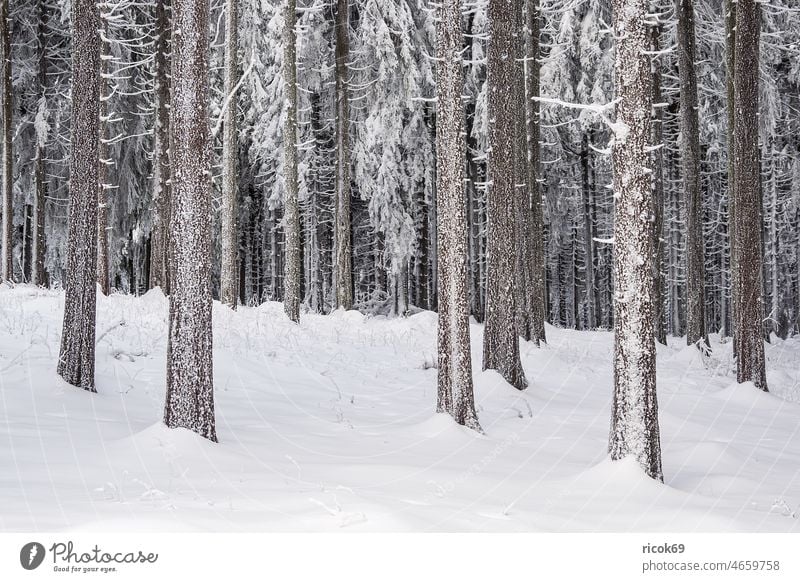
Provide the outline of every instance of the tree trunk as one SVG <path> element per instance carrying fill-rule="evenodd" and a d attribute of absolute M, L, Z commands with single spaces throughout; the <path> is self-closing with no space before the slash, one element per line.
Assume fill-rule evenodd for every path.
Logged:
<path fill-rule="evenodd" d="M 613 268 L 615 280 L 614 307 L 614 389 L 609 447 L 611 458 L 617 460 L 629 455 L 634 456 L 647 474 L 654 479 L 663 481 L 661 461 L 656 382 L 653 293 L 653 265 L 655 258 L 648 148 L 651 138 L 652 82 L 648 52 L 650 42 L 647 21 L 649 0 L 613 0 L 613 26 L 616 40 L 615 83 L 618 98 L 615 141 L 612 152 L 615 196 L 614 223 L 614 253 Z"/>
<path fill-rule="evenodd" d="M 515 389 L 524 389 L 527 384 L 520 359 L 519 342 L 516 330 L 515 271 L 516 256 L 515 247 L 515 206 L 516 105 L 514 86 L 517 70 L 514 27 L 516 20 L 514 16 L 515 0 L 489 0 L 490 37 L 488 47 L 488 67 L 490 135 L 489 169 L 491 182 L 488 188 L 487 280 L 486 319 L 483 355 L 483 369 L 496 369 Z"/>
<path fill-rule="evenodd" d="M 166 11 L 166 0 L 156 0 L 155 43 L 155 110 L 156 116 L 154 133 L 155 139 L 153 158 L 153 182 L 154 186 L 153 203 L 153 227 L 151 239 L 151 254 L 149 284 L 151 288 L 160 287 L 165 294 L 170 293 L 170 260 L 169 256 L 170 238 L 169 225 L 171 221 L 170 213 L 171 197 L 169 149 L 170 139 L 169 115 L 170 81 L 167 58 L 170 29 Z"/>
<path fill-rule="evenodd" d="M 480 431 L 474 404 L 471 360 L 467 269 L 468 247 L 465 184 L 465 155 L 462 56 L 462 34 L 460 0 L 442 0 L 436 27 L 437 81 L 437 113 L 436 136 L 438 209 L 437 216 L 437 245 L 439 249 L 438 388 L 437 412 L 450 414 L 458 424 Z"/>
<path fill-rule="evenodd" d="M 33 227 L 31 255 L 31 283 L 41 286 L 45 284 L 44 260 L 45 252 L 45 204 L 46 194 L 45 159 L 46 133 L 37 131 L 36 142 L 35 188 L 33 210 Z M 39 115 L 44 116 L 47 109 L 46 104 L 46 47 L 47 37 L 45 20 L 47 16 L 45 2 L 39 2 L 38 42 L 38 59 L 39 109 Z"/>
<path fill-rule="evenodd" d="M 224 113 L 222 167 L 221 248 L 220 289 L 220 301 L 233 309 L 237 307 L 238 292 L 237 288 L 238 274 L 238 210 L 237 205 L 238 185 L 237 170 L 238 146 L 236 118 L 237 114 L 237 98 L 234 92 L 238 79 L 237 49 L 238 45 L 237 22 L 238 0 L 227 0 L 225 18 L 225 32 L 224 95 L 228 102 Z"/>
<path fill-rule="evenodd" d="M 208 0 L 175 0 L 173 4 L 172 39 L 172 104 L 171 113 L 173 186 L 170 228 L 174 277 L 171 286 L 167 359 L 167 390 L 165 408 L 165 424 L 171 428 L 187 428 L 212 441 L 217 441 L 215 425 L 212 362 L 211 224 L 210 160 L 208 74 Z"/>
<path fill-rule="evenodd" d="M 284 224 L 285 240 L 284 311 L 291 321 L 299 322 L 301 263 L 298 175 L 297 142 L 297 79 L 296 56 L 296 0 L 286 0 L 285 15 L 283 72 L 286 93 L 287 113 L 284 128 L 284 153 L 285 205 Z"/>
<path fill-rule="evenodd" d="M 734 237 L 735 259 L 733 288 L 735 297 L 737 376 L 738 382 L 753 382 L 759 389 L 767 391 L 763 337 L 763 290 L 762 279 L 763 259 L 761 249 L 761 201 L 758 135 L 759 76 L 759 43 L 761 20 L 759 4 L 754 0 L 738 0 L 736 11 L 736 33 L 734 75 L 735 128 L 734 132 L 735 174 L 735 216 Z"/>
<path fill-rule="evenodd" d="M 652 68 L 654 111 L 653 109 L 652 145 L 656 148 L 652 154 L 654 223 L 654 239 L 656 256 L 654 266 L 654 316 L 655 338 L 662 345 L 667 345 L 665 324 L 663 291 L 664 287 L 664 247 L 663 243 L 664 207 L 664 179 L 663 168 L 664 164 L 663 145 L 663 110 L 661 84 L 661 63 L 658 57 L 654 57 L 655 61 Z M 658 53 L 661 49 L 661 23 L 651 27 L 651 49 L 653 53 Z"/>
<path fill-rule="evenodd" d="M 348 78 L 349 74 L 347 65 L 350 57 L 349 48 L 349 0 L 337 0 L 336 23 L 335 76 L 336 82 L 336 186 L 334 240 L 335 257 L 334 261 L 335 305 L 348 310 L 353 308 L 353 296 L 350 185 L 349 120 L 349 89 Z"/>
<path fill-rule="evenodd" d="M 98 145 L 98 177 L 99 181 L 97 218 L 98 222 L 97 233 L 97 256 L 96 277 L 102 293 L 108 296 L 110 289 L 109 271 L 108 214 L 108 196 L 111 160 L 109 156 L 107 141 L 108 137 L 108 85 L 107 76 L 109 72 L 110 47 L 106 47 L 107 42 L 101 41 L 100 105 L 100 116 L 99 127 L 100 135 Z M 108 38 L 108 22 L 101 16 L 104 37 Z"/>
<path fill-rule="evenodd" d="M 527 174 L 526 181 L 530 199 L 530 241 L 531 275 L 528 292 L 531 304 L 530 319 L 530 340 L 538 345 L 546 340 L 544 323 L 546 317 L 545 280 L 545 257 L 542 200 L 539 178 L 540 140 L 540 126 L 539 103 L 532 98 L 540 96 L 540 87 L 539 40 L 541 24 L 540 0 L 527 0 L 525 47 L 526 64 L 525 89 L 527 137 Z"/>
<path fill-rule="evenodd" d="M 95 364 L 96 278 L 97 252 L 97 209 L 99 182 L 98 170 L 99 148 L 100 47 L 98 31 L 100 27 L 99 7 L 93 0 L 73 0 L 71 6 L 72 39 L 72 97 L 69 218 L 67 253 L 67 266 L 63 328 L 57 373 L 68 383 L 95 392 L 94 370 Z"/>
<path fill-rule="evenodd" d="M 736 264 L 735 206 L 736 198 L 735 189 L 736 185 L 735 168 L 735 59 L 736 33 L 736 0 L 725 0 L 726 57 L 726 91 L 727 113 L 727 181 L 728 225 L 728 246 L 730 261 L 730 269 L 731 317 L 734 339 L 736 332 L 736 319 L 738 294 L 733 290 L 734 284 L 734 273 L 737 269 Z M 734 356 L 737 344 L 734 340 Z"/>
<path fill-rule="evenodd" d="M 679 63 L 681 127 L 681 155 L 686 217 L 686 307 L 687 313 L 686 322 L 687 344 L 694 345 L 703 342 L 708 345 L 705 323 L 703 228 L 700 183 L 700 153 L 698 108 L 694 14 L 691 0 L 677 0 L 678 23 L 677 32 Z"/>
<path fill-rule="evenodd" d="M 12 109 L 10 21 L 9 16 L 9 0 L 0 0 L 0 49 L 2 49 L 2 63 L 0 70 L 2 89 L 2 239 L 0 262 L 0 275 L 3 281 L 13 281 L 13 264 L 12 260 L 13 242 L 13 179 L 12 156 Z"/>

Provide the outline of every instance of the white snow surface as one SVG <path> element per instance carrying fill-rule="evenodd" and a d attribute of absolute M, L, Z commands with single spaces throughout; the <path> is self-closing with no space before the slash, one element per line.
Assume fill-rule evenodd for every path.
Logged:
<path fill-rule="evenodd" d="M 730 345 L 712 336 L 713 355 L 707 360 L 677 337 L 658 351 L 658 385 L 665 485 L 649 480 L 632 460 L 610 462 L 606 452 L 610 416 L 612 333 L 547 329 L 549 344 L 540 349 L 523 342 L 522 360 L 531 385 L 524 393 L 514 390 L 494 372 L 476 372 L 476 405 L 485 436 L 469 431 L 436 413 L 436 314 L 425 312 L 397 320 L 340 311 L 328 316 L 304 314 L 298 327 L 287 320 L 279 303 L 234 311 L 214 303 L 214 368 L 219 444 L 213 444 L 188 431 L 167 429 L 163 423 L 168 302 L 158 289 L 142 297 L 98 295 L 97 395 L 67 385 L 55 375 L 64 298 L 62 292 L 2 285 L 0 297 L 0 531 L 800 531 L 800 338 L 767 345 L 769 395 L 736 383 Z M 473 369 L 481 370 L 482 326 L 472 323 Z"/>

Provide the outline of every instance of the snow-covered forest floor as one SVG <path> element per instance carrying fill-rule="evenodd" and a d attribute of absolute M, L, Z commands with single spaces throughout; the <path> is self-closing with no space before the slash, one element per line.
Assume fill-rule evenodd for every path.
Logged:
<path fill-rule="evenodd" d="M 402 319 L 371 318 L 352 312 L 324 316 L 305 314 L 299 327 L 288 322 L 279 303 L 236 311 L 214 304 L 214 366 L 219 444 L 212 444 L 185 430 L 167 430 L 161 423 L 165 381 L 167 299 L 157 290 L 139 298 L 123 295 L 98 298 L 97 395 L 65 385 L 55 374 L 64 294 L 25 286 L 1 287 L 0 298 L 0 530 L 81 530 L 524 531 L 800 531 L 800 340 L 777 341 L 767 347 L 769 395 L 735 382 L 730 345 L 712 338 L 714 355 L 706 361 L 676 338 L 659 350 L 658 383 L 665 486 L 648 480 L 634 462 L 609 463 L 605 453 L 610 414 L 612 333 L 547 329 L 550 343 L 542 349 L 522 344 L 523 361 L 531 386 L 520 394 L 493 372 L 480 372 L 482 325 L 472 325 L 477 408 L 486 435 L 471 432 L 434 413 L 436 394 L 436 315 L 426 312 Z"/>

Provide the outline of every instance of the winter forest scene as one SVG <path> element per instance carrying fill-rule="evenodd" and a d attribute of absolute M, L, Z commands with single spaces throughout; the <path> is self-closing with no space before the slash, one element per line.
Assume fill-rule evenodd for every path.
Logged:
<path fill-rule="evenodd" d="M 0 165 L 0 531 L 363 532 L 800 532 L 800 2 L 796 0 L 0 0 Z"/>

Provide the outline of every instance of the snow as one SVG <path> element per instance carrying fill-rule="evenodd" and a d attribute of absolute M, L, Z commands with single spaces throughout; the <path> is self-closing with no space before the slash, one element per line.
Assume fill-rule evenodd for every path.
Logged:
<path fill-rule="evenodd" d="M 700 357 L 678 337 L 658 349 L 658 385 L 665 485 L 648 479 L 632 459 L 611 463 L 606 456 L 612 387 L 612 334 L 547 328 L 549 344 L 540 349 L 523 342 L 520 355 L 531 385 L 524 393 L 511 388 L 496 372 L 475 373 L 476 406 L 485 435 L 474 433 L 433 412 L 436 404 L 435 315 L 425 312 L 398 320 L 339 311 L 330 316 L 304 314 L 299 325 L 290 323 L 277 302 L 233 311 L 215 302 L 214 366 L 219 444 L 213 444 L 186 430 L 169 430 L 163 424 L 168 302 L 157 289 L 139 298 L 125 295 L 99 296 L 97 352 L 97 395 L 68 386 L 55 375 L 64 294 L 20 285 L 12 289 L 3 285 L 0 296 L 0 530 L 290 531 L 800 531 L 800 338 L 767 344 L 770 394 L 736 383 L 730 345 L 711 335 L 712 356 Z M 482 326 L 472 323 L 473 370 L 481 370 Z"/>

